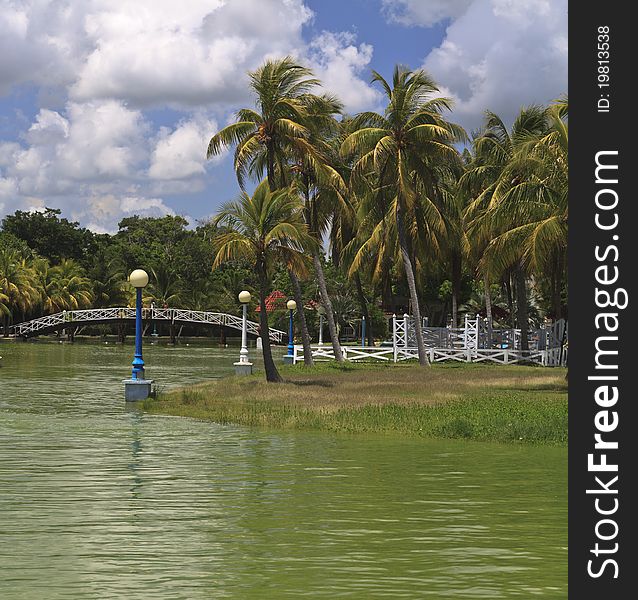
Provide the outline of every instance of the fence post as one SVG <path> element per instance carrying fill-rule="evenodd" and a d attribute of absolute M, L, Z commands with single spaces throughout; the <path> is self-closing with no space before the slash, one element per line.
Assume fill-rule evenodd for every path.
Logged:
<path fill-rule="evenodd" d="M 429 354 L 429 358 L 430 364 L 433 364 L 434 362 L 434 348 L 429 348 L 428 350 Z"/>
<path fill-rule="evenodd" d="M 510 350 L 506 349 L 504 351 L 504 364 L 508 364 L 509 360 L 509 351 Z"/>

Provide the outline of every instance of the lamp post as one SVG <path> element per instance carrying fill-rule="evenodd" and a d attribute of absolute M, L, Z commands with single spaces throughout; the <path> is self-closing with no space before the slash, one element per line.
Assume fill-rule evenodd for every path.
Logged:
<path fill-rule="evenodd" d="M 325 309 L 320 305 L 317 310 L 317 311 L 319 315 L 319 332 L 318 345 L 321 346 L 323 345 L 323 323 L 325 311 Z"/>
<path fill-rule="evenodd" d="M 248 359 L 247 340 L 247 309 L 251 299 L 251 294 L 247 291 L 242 291 L 238 296 L 239 301 L 242 305 L 242 335 L 239 362 L 234 363 L 236 375 L 248 375 L 252 374 L 252 363 L 250 363 Z"/>
<path fill-rule="evenodd" d="M 157 328 L 156 330 L 155 309 L 155 303 L 153 300 L 151 303 L 151 318 L 153 321 L 153 331 L 151 335 L 156 338 L 158 337 Z"/>
<path fill-rule="evenodd" d="M 361 329 L 361 343 L 362 347 L 365 347 L 366 333 L 366 321 L 365 316 L 362 316 Z"/>
<path fill-rule="evenodd" d="M 145 365 L 142 355 L 142 290 L 148 283 L 149 279 L 148 275 L 144 270 L 136 269 L 129 276 L 129 281 L 136 289 L 136 322 L 135 351 L 134 358 L 132 362 L 132 375 L 130 380 L 124 380 L 125 388 L 125 400 L 129 401 L 142 400 L 150 397 L 152 380 L 145 379 L 144 365 Z"/>
<path fill-rule="evenodd" d="M 293 320 L 293 313 L 297 306 L 295 300 L 290 299 L 287 303 L 287 307 L 289 311 L 289 333 L 288 354 L 284 356 L 284 364 L 294 364 L 294 344 L 293 335 L 294 337 L 293 328 L 294 323 Z"/>

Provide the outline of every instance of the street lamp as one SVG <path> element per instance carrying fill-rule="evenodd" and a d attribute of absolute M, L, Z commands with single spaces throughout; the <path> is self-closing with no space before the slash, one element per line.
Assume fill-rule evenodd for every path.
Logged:
<path fill-rule="evenodd" d="M 252 374 L 252 364 L 248 361 L 247 338 L 247 309 L 251 299 L 251 294 L 247 291 L 243 290 L 238 296 L 239 301 L 242 305 L 243 310 L 242 317 L 242 334 L 240 354 L 239 362 L 234 363 L 236 375 L 248 375 Z"/>
<path fill-rule="evenodd" d="M 324 319 L 325 309 L 320 305 L 317 310 L 317 311 L 319 315 L 319 332 L 318 345 L 321 346 L 323 345 L 323 323 Z"/>
<path fill-rule="evenodd" d="M 132 375 L 130 380 L 124 380 L 125 388 L 125 397 L 126 401 L 142 400 L 150 397 L 152 380 L 145 380 L 144 363 L 142 355 L 142 289 L 148 284 L 149 278 L 147 273 L 141 269 L 136 269 L 129 276 L 129 281 L 136 289 L 136 322 L 135 351 L 134 358 L 132 362 Z"/>
<path fill-rule="evenodd" d="M 287 303 L 287 307 L 289 311 L 289 333 L 288 354 L 284 356 L 284 364 L 293 364 L 294 360 L 294 342 L 293 335 L 294 337 L 293 328 L 294 323 L 293 320 L 293 313 L 297 306 L 296 301 L 291 299 Z"/>
<path fill-rule="evenodd" d="M 151 318 L 153 322 L 153 331 L 151 335 L 152 337 L 157 338 L 159 334 L 157 333 L 155 315 L 155 303 L 153 300 L 151 303 Z"/>
<path fill-rule="evenodd" d="M 362 347 L 365 347 L 366 335 L 366 320 L 365 316 L 362 316 L 361 327 L 361 343 Z"/>

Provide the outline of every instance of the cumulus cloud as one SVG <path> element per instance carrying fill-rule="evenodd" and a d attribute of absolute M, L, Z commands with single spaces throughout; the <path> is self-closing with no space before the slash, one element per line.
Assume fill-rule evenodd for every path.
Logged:
<path fill-rule="evenodd" d="M 357 43 L 354 34 L 324 32 L 308 44 L 302 37 L 302 28 L 313 20 L 313 13 L 302 0 L 190 0 L 184 4 L 168 0 L 137 0 L 133 2 L 49 0 L 0 1 L 0 95 L 24 83 L 36 86 L 41 108 L 37 114 L 23 123 L 20 138 L 0 144 L 0 198 L 4 211 L 48 205 L 57 206 L 98 231 L 111 229 L 120 217 L 134 210 L 146 214 L 171 214 L 166 198 L 201 193 L 223 155 L 207 163 L 204 155 L 210 137 L 238 106 L 251 104 L 246 72 L 259 66 L 266 59 L 290 55 L 311 66 L 328 90 L 342 98 L 349 112 L 375 107 L 380 95 L 365 82 L 373 48 L 369 44 Z M 153 123 L 149 110 L 169 108 L 176 112 L 175 123 Z"/>
<path fill-rule="evenodd" d="M 148 173 L 150 178 L 156 180 L 177 180 L 205 174 L 206 148 L 211 137 L 218 128 L 217 124 L 213 121 L 200 117 L 180 123 L 173 131 L 166 127 L 161 128 L 152 154 L 150 167 Z M 214 161 L 219 162 L 222 157 L 216 157 Z"/>
<path fill-rule="evenodd" d="M 302 46 L 301 27 L 312 18 L 312 12 L 299 0 L 240 0 L 224 1 L 194 0 L 185 4 L 161 0 L 138 0 L 134 3 L 119 4 L 114 8 L 112 2 L 102 2 L 86 19 L 86 30 L 93 47 L 81 68 L 76 82 L 71 89 L 71 96 L 77 100 L 100 98 L 121 98 L 139 106 L 169 104 L 180 107 L 233 102 L 246 97 L 245 72 L 255 67 L 266 57 L 296 53 Z"/>
<path fill-rule="evenodd" d="M 170 185 L 172 176 L 188 185 L 189 178 L 204 174 L 205 145 L 202 141 L 206 127 L 213 127 L 213 123 L 204 119 L 185 122 L 172 133 L 164 130 L 152 133 L 150 124 L 139 110 L 129 109 L 121 101 L 111 100 L 95 101 L 83 103 L 69 102 L 62 112 L 41 109 L 25 133 L 21 142 L 0 142 L 0 201 L 5 211 L 38 209 L 46 205 L 60 207 L 71 218 L 87 224 L 96 231 L 113 231 L 121 217 L 135 213 L 147 216 L 161 216 L 175 213 L 162 198 L 156 197 L 147 173 L 151 167 L 161 169 L 162 161 L 171 172 L 163 171 L 164 183 Z M 150 139 L 158 140 L 153 148 Z M 187 185 L 180 192 L 189 192 Z"/>
<path fill-rule="evenodd" d="M 431 26 L 447 19 L 455 19 L 462 15 L 473 1 L 471 0 L 383 0 L 382 5 L 383 12 L 388 21 L 410 26 Z"/>
<path fill-rule="evenodd" d="M 566 92 L 567 72 L 567 0 L 474 0 L 467 10 L 449 26 L 442 44 L 428 55 L 423 66 L 442 87 L 442 92 L 455 100 L 454 118 L 469 130 L 477 128 L 481 123 L 483 110 L 489 109 L 511 123 L 521 106 L 533 103 L 547 103 Z"/>
<path fill-rule="evenodd" d="M 335 94 L 344 104 L 346 112 L 354 112 L 373 108 L 380 101 L 381 95 L 362 79 L 362 74 L 369 69 L 369 64 L 372 58 L 373 49 L 371 45 L 363 43 L 356 45 L 356 36 L 349 32 L 325 32 L 313 39 L 310 45 L 310 59 L 315 73 L 321 81 L 326 90 Z"/>

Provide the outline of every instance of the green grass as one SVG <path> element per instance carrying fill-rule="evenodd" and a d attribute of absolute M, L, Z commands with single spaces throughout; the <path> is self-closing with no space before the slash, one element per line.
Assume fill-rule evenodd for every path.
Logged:
<path fill-rule="evenodd" d="M 430 437 L 461 438 L 485 441 L 563 445 L 567 444 L 567 402 L 565 370 L 522 366 L 462 364 L 433 365 L 429 370 L 408 364 L 349 363 L 342 366 L 332 363 L 321 363 L 311 369 L 298 366 L 281 368 L 285 383 L 268 385 L 261 374 L 248 377 L 231 377 L 165 393 L 143 403 L 143 409 L 151 413 L 184 416 L 230 424 L 283 429 L 310 429 L 359 433 L 368 432 L 389 432 Z"/>

